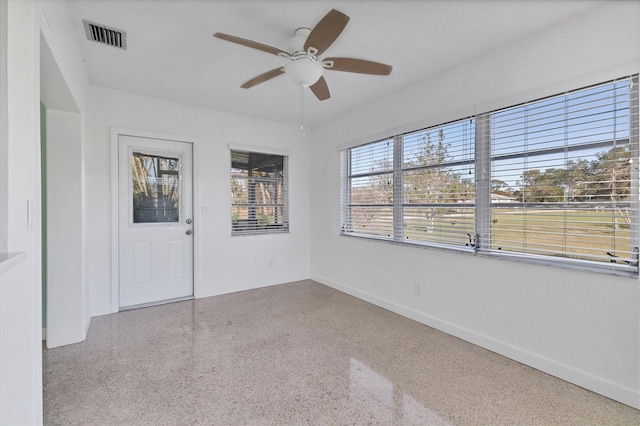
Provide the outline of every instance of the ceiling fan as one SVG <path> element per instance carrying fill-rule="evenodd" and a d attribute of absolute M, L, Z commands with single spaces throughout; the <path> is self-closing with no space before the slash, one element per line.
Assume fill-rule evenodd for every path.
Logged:
<path fill-rule="evenodd" d="M 309 87 L 316 97 L 322 101 L 330 98 L 330 93 L 325 79 L 322 74 L 324 70 L 328 70 L 377 75 L 390 75 L 392 66 L 376 62 L 354 58 L 332 57 L 321 59 L 320 57 L 333 43 L 344 29 L 350 18 L 342 12 L 333 9 L 324 16 L 312 30 L 305 28 L 300 28 L 295 31 L 295 35 L 290 41 L 290 51 L 254 41 L 219 32 L 215 33 L 214 37 L 273 54 L 287 59 L 290 61 L 282 67 L 276 68 L 259 75 L 241 85 L 242 88 L 250 88 L 285 73 L 292 81 L 304 87 Z"/>

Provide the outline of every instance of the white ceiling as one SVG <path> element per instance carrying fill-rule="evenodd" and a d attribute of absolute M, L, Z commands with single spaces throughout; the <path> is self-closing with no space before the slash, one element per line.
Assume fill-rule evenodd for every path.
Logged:
<path fill-rule="evenodd" d="M 91 82 L 95 85 L 239 114 L 292 124 L 300 123 L 300 90 L 284 75 L 249 89 L 240 89 L 240 85 L 251 78 L 286 63 L 286 59 L 211 37 L 214 32 L 223 32 L 286 49 L 296 27 L 312 27 L 333 7 L 351 17 L 345 30 L 324 55 L 360 58 L 390 64 L 394 67 L 390 76 L 376 76 L 330 71 L 324 73 L 331 93 L 331 99 L 320 102 L 308 90 L 305 96 L 306 124 L 311 126 L 403 89 L 494 49 L 539 31 L 556 22 L 581 12 L 599 2 L 581 1 L 461 1 L 313 1 L 99 0 L 68 0 L 68 6 Z M 85 19 L 127 31 L 127 51 L 87 41 L 81 19 Z"/>

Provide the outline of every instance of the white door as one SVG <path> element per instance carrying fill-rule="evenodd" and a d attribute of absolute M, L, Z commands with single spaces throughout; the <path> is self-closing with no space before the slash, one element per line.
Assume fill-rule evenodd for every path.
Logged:
<path fill-rule="evenodd" d="M 120 135 L 118 140 L 119 244 L 119 304 L 121 308 L 193 296 L 192 144 L 188 143 L 156 139 Z"/>

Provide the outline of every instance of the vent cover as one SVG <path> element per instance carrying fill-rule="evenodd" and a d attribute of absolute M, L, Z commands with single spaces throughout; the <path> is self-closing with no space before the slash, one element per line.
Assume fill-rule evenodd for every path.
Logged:
<path fill-rule="evenodd" d="M 109 27 L 89 21 L 83 20 L 86 33 L 88 40 L 126 50 L 126 32 L 118 29 Z"/>

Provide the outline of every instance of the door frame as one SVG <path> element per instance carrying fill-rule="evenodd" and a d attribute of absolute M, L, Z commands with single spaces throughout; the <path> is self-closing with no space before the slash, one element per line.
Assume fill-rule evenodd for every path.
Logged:
<path fill-rule="evenodd" d="M 119 156 L 119 136 L 127 136 L 165 140 L 192 144 L 192 168 L 193 196 L 192 200 L 193 206 L 193 292 L 194 298 L 199 298 L 199 229 L 200 213 L 198 195 L 198 145 L 195 137 L 119 127 L 111 127 L 111 223 L 110 227 L 111 241 L 111 257 L 110 261 L 111 267 L 110 275 L 111 289 L 111 313 L 119 312 L 119 213 L 119 166 L 118 162 Z"/>

